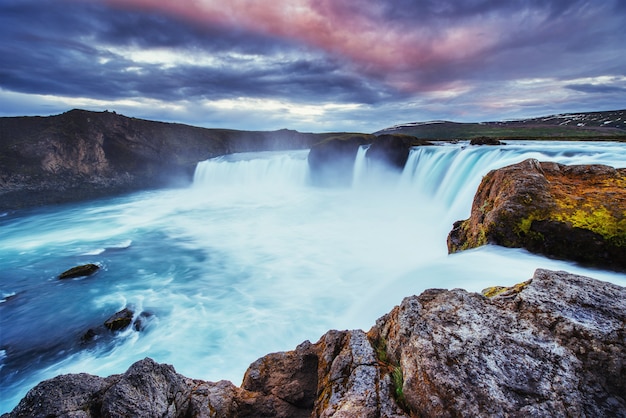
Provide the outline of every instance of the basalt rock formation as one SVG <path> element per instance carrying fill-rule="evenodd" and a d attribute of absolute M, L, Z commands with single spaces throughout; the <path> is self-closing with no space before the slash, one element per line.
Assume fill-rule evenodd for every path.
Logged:
<path fill-rule="evenodd" d="M 577 165 L 569 166 L 529 159 L 520 163 L 491 171 L 483 179 L 474 198 L 470 218 L 455 223 L 448 237 L 448 248 L 451 253 L 490 243 L 508 247 L 520 247 L 552 257 L 571 260 L 590 265 L 626 271 L 626 168 L 617 169 L 602 165 Z"/>
<path fill-rule="evenodd" d="M 319 186 L 348 186 L 352 184 L 355 159 L 360 145 L 370 145 L 365 154 L 367 161 L 391 171 L 401 171 L 404 167 L 408 158 L 411 147 L 422 145 L 432 145 L 432 143 L 412 136 L 399 134 L 384 134 L 379 136 L 360 134 L 346 135 L 331 137 L 313 146 L 309 154 L 308 159 L 312 183 Z"/>
<path fill-rule="evenodd" d="M 537 270 L 532 279 L 516 286 L 485 289 L 486 295 L 459 290 L 432 289 L 406 299 L 388 314 L 379 319 L 370 331 L 329 331 L 316 343 L 304 342 L 293 351 L 270 354 L 254 362 L 247 371 L 240 388 L 227 381 L 211 382 L 190 379 L 176 373 L 173 367 L 145 359 L 134 364 L 123 374 L 105 378 L 84 374 L 63 375 L 41 383 L 31 390 L 13 411 L 2 418 L 45 416 L 104 417 L 126 416 L 147 417 L 313 417 L 506 416 L 533 417 L 558 416 L 625 417 L 626 407 L 626 288 L 569 273 Z"/>
<path fill-rule="evenodd" d="M 95 112 L 73 110 L 60 115 L 47 117 L 0 117 L 0 210 L 87 199 L 154 187 L 170 186 L 190 181 L 197 162 L 216 156 L 236 152 L 307 148 L 325 138 L 329 134 L 306 134 L 288 130 L 269 132 L 251 132 L 231 130 L 207 129 L 172 123 L 157 122 L 125 117 L 112 112 Z"/>
<path fill-rule="evenodd" d="M 407 161 L 411 147 L 422 145 L 433 145 L 428 141 L 419 139 L 412 136 L 400 134 L 383 134 L 378 136 L 366 153 L 368 159 L 382 163 L 391 168 L 397 170 L 402 171 Z"/>
<path fill-rule="evenodd" d="M 311 182 L 317 186 L 349 186 L 352 182 L 352 177 L 355 159 L 360 145 L 370 144 L 376 138 L 372 135 L 356 134 L 348 134 L 328 138 L 314 145 L 308 155 L 308 162 L 310 169 L 310 174 Z"/>

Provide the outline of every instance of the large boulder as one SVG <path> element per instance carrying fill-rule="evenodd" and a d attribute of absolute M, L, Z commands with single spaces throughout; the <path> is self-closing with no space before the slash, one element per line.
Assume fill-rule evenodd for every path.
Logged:
<path fill-rule="evenodd" d="M 537 270 L 532 279 L 513 287 L 493 287 L 481 294 L 455 290 L 432 289 L 408 298 L 376 322 L 370 331 L 329 331 L 316 343 L 304 342 L 293 351 L 270 354 L 254 362 L 246 373 L 241 388 L 227 381 L 211 382 L 189 379 L 175 372 L 173 367 L 145 359 L 133 364 L 126 373 L 103 378 L 85 374 L 63 375 L 41 383 L 31 390 L 13 411 L 2 418 L 42 416 L 103 417 L 125 416 L 148 417 L 306 417 L 517 416 L 531 417 L 564 416 L 625 417 L 626 406 L 626 288 L 569 273 Z"/>
<path fill-rule="evenodd" d="M 491 298 L 457 289 L 451 291 L 431 289 L 421 295 L 407 298 L 389 314 L 379 319 L 369 334 L 371 338 L 380 342 L 388 362 L 398 365 L 402 373 L 401 389 L 408 409 L 418 416 L 454 417 L 461 416 L 517 416 L 521 417 L 576 416 L 601 417 L 626 416 L 626 288 L 563 272 L 537 270 L 529 282 L 503 291 Z"/>
<path fill-rule="evenodd" d="M 569 166 L 529 159 L 522 162 L 489 172 L 483 179 L 474 198 L 470 218 L 455 223 L 448 237 L 448 248 L 451 253 L 488 244 L 495 244 L 507 247 L 522 247 L 534 252 L 591 265 L 626 271 L 626 168 L 617 169 L 602 165 L 577 165 Z"/>

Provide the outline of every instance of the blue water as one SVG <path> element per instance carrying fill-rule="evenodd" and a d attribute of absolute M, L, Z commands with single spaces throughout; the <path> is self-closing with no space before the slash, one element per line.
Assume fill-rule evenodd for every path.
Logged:
<path fill-rule="evenodd" d="M 352 189 L 327 189 L 308 186 L 307 151 L 229 155 L 199 164 L 192 188 L 144 192 L 116 198 L 0 214 L 0 412 L 7 412 L 39 381 L 62 373 L 85 372 L 103 376 L 124 371 L 134 362 L 145 357 L 174 365 L 177 371 L 190 377 L 212 380 L 228 379 L 239 385 L 247 365 L 268 352 L 290 350 L 306 339 L 315 341 L 329 329 L 369 329 L 378 318 L 407 296 L 431 287 L 464 288 L 474 292 L 491 285 L 510 285 L 530 278 L 536 268 L 562 269 L 626 286 L 626 274 L 591 269 L 530 254 L 522 250 L 490 246 L 447 256 L 446 237 L 454 221 L 468 217 L 472 199 L 481 178 L 491 169 L 518 162 L 528 157 L 565 163 L 598 163 L 626 167 L 626 146 L 617 143 L 519 142 L 499 147 L 470 147 L 463 143 L 413 149 L 403 174 L 384 173 L 367 163 L 365 150 L 359 153 Z M 105 335 L 90 344 L 81 343 L 81 336 L 124 307 L 151 314 L 143 331 L 128 329 L 116 335 Z M 91 277 L 61 281 L 56 278 L 65 269 L 84 263 L 97 263 L 102 269 Z"/>

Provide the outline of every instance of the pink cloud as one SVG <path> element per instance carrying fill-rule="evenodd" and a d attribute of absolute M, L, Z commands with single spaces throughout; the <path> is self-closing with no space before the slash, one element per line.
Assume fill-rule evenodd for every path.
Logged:
<path fill-rule="evenodd" d="M 288 39 L 324 51 L 349 62 L 361 71 L 372 75 L 403 91 L 427 90 L 446 86 L 432 86 L 420 79 L 419 74 L 432 72 L 443 67 L 478 57 L 493 44 L 493 37 L 485 36 L 485 31 L 491 31 L 484 22 L 472 22 L 459 26 L 439 27 L 416 23 L 410 27 L 376 18 L 378 10 L 367 9 L 367 13 L 354 7 L 348 9 L 333 0 L 275 0 L 267 3 L 251 0 L 179 0 L 174 2 L 158 0 L 106 0 L 117 7 L 148 9 L 171 14 L 197 24 L 222 25 L 228 27 L 236 27 L 254 33 Z"/>

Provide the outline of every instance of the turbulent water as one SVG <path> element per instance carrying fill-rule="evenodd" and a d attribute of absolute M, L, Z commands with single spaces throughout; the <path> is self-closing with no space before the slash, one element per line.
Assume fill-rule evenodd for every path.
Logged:
<path fill-rule="evenodd" d="M 626 147 L 621 143 L 521 142 L 499 147 L 472 147 L 461 144 L 414 148 L 401 176 L 369 168 L 363 148 L 356 159 L 353 187 L 346 189 L 315 188 L 308 184 L 307 151 L 232 155 L 199 163 L 192 188 L 145 192 L 112 199 L 0 215 L 0 413 L 12 409 L 27 390 L 39 381 L 62 373 L 86 372 L 103 376 L 124 371 L 134 362 L 145 357 L 174 365 L 179 373 L 207 380 L 229 379 L 238 385 L 249 363 L 270 352 L 294 349 L 303 340 L 315 341 L 329 329 L 370 328 L 378 318 L 407 296 L 431 287 L 464 288 L 475 292 L 491 285 L 509 285 L 528 279 L 536 268 L 562 269 L 626 286 L 626 275 L 583 268 L 571 263 L 546 259 L 520 250 L 490 246 L 447 256 L 446 237 L 454 221 L 469 217 L 471 201 L 482 176 L 492 169 L 530 158 L 565 163 L 601 163 L 619 167 L 626 166 Z M 81 344 L 81 336 L 124 307 L 151 314 L 144 330 L 129 329 L 111 338 L 103 337 L 90 344 Z M 87 278 L 59 281 L 58 274 L 72 266 L 96 262 L 102 270 Z"/>

